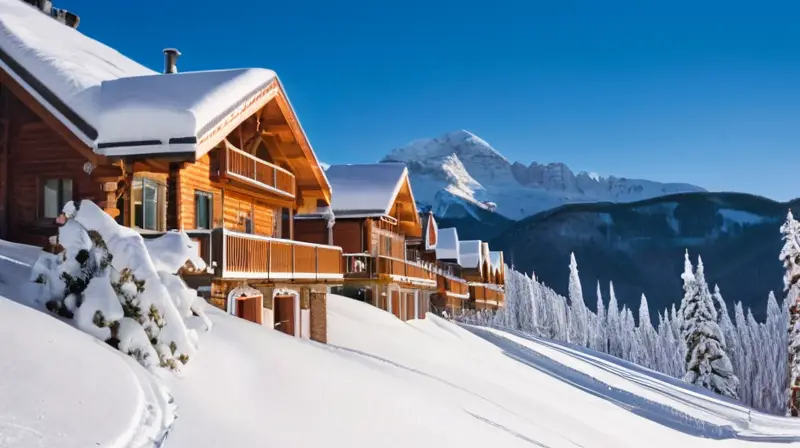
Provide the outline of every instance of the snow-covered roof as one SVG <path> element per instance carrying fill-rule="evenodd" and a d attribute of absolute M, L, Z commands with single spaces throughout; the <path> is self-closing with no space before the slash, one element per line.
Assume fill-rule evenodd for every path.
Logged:
<path fill-rule="evenodd" d="M 390 214 L 392 205 L 408 175 L 406 164 L 396 163 L 377 163 L 375 164 L 357 164 L 331 165 L 325 172 L 333 190 L 332 201 L 332 209 L 336 217 L 362 217 L 386 215 Z"/>
<path fill-rule="evenodd" d="M 489 253 L 490 263 L 494 270 L 502 270 L 503 256 L 502 251 L 490 251 Z"/>
<path fill-rule="evenodd" d="M 260 109 L 267 100 L 277 95 L 276 73 L 265 69 L 236 69 L 129 77 L 103 82 L 100 87 L 100 94 L 96 104 L 98 113 L 95 122 L 99 132 L 98 147 L 104 154 L 112 155 L 116 153 L 130 154 L 132 150 L 141 154 L 196 151 L 197 144 L 205 137 L 213 133 L 222 122 L 232 115 L 237 115 L 251 108 L 249 103 L 255 99 L 255 108 Z M 224 137 L 231 129 L 219 136 Z"/>
<path fill-rule="evenodd" d="M 482 259 L 481 251 L 482 249 L 482 240 L 468 240 L 460 242 L 460 263 L 462 267 L 471 268 L 480 268 Z"/>
<path fill-rule="evenodd" d="M 134 61 L 115 50 L 57 21 L 24 2 L 17 0 L 0 0 L 0 67 L 5 71 L 89 147 L 101 154 L 114 155 L 197 152 L 202 141 L 223 123 L 228 127 L 245 118 L 241 112 L 267 102 L 272 91 L 264 91 L 276 78 L 274 71 L 262 69 L 230 70 L 160 74 Z M 280 84 L 276 82 L 274 86 L 276 93 Z"/>
<path fill-rule="evenodd" d="M 460 264 L 460 248 L 457 231 L 455 228 L 447 228 L 438 230 L 438 239 L 436 247 L 436 256 L 438 260 L 454 260 Z"/>

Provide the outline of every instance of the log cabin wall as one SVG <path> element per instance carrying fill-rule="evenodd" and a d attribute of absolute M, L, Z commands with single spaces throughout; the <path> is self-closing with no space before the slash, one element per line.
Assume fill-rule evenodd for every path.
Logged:
<path fill-rule="evenodd" d="M 300 219 L 294 221 L 294 236 L 295 240 L 316 244 L 328 245 L 328 233 L 327 222 L 322 219 Z"/>
<path fill-rule="evenodd" d="M 191 229 L 197 228 L 195 213 L 195 191 L 202 191 L 213 195 L 212 209 L 213 223 L 218 226 L 222 223 L 223 211 L 223 196 L 221 188 L 213 183 L 211 179 L 210 158 L 208 154 L 193 163 L 186 164 L 170 177 L 176 177 L 176 189 L 180 192 L 179 201 L 174 207 L 168 207 L 172 210 L 177 210 L 180 223 L 176 228 Z"/>
<path fill-rule="evenodd" d="M 8 99 L 9 103 L 8 152 L 8 178 L 5 184 L 8 191 L 0 192 L 0 198 L 7 198 L 8 239 L 29 244 L 44 245 L 48 237 L 58 234 L 51 209 L 45 214 L 44 199 L 44 188 L 48 180 L 63 185 L 56 191 L 59 197 L 58 211 L 68 200 L 89 199 L 97 202 L 105 199 L 100 184 L 92 179 L 84 170 L 84 164 L 89 160 L 69 144 L 63 137 L 50 127 L 21 102 L 12 96 Z"/>
<path fill-rule="evenodd" d="M 212 194 L 212 227 L 224 227 L 236 231 L 245 232 L 249 230 L 253 233 L 261 235 L 288 238 L 288 230 L 281 228 L 280 218 L 281 208 L 252 196 L 237 192 L 224 189 L 223 185 L 215 181 L 212 171 L 210 155 L 206 155 L 194 163 L 187 163 L 177 174 L 177 183 L 180 189 L 179 204 L 172 208 L 177 209 L 180 223 L 183 229 L 197 229 L 196 215 L 196 192 Z"/>
<path fill-rule="evenodd" d="M 342 247 L 343 253 L 347 254 L 362 253 L 369 249 L 365 242 L 365 238 L 367 230 L 366 220 L 360 219 L 341 220 L 337 219 L 333 229 L 333 244 Z M 320 220 L 324 224 L 324 221 Z"/>

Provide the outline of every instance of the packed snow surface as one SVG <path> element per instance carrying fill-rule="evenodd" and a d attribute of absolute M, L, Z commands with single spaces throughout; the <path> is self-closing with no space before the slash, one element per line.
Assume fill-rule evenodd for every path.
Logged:
<path fill-rule="evenodd" d="M 164 445 L 169 448 L 212 446 L 374 447 L 443 446 L 480 447 L 655 447 L 772 446 L 772 442 L 800 443 L 800 421 L 771 417 L 694 390 L 681 382 L 592 351 L 499 330 L 458 325 L 429 314 L 425 320 L 403 322 L 372 306 L 336 295 L 328 295 L 328 345 L 295 338 L 212 309 L 207 313 L 215 328 L 199 335 L 201 348 L 179 376 L 161 375 L 175 400 L 179 415 Z M 5 340 L 22 341 L 0 346 L 3 380 L 0 384 L 0 433 L 9 440 L 2 447 L 60 446 L 127 446 L 133 432 L 143 431 L 141 399 L 135 396 L 147 383 L 136 372 L 151 376 L 129 358 L 47 314 L 0 299 L 0 331 Z M 22 270 L 30 256 L 24 246 L 2 244 L 0 248 L 0 274 L 12 265 Z M 2 276 L 2 292 L 21 290 L 10 286 L 16 279 Z"/>
<path fill-rule="evenodd" d="M 662 183 L 644 180 L 599 176 L 595 173 L 574 173 L 563 163 L 539 164 L 534 162 L 528 166 L 510 161 L 483 139 L 467 131 L 449 132 L 437 138 L 417 140 L 394 150 L 384 157 L 383 162 L 402 162 L 407 164 L 415 196 L 420 202 L 432 206 L 436 216 L 449 216 L 463 209 L 469 211 L 477 208 L 498 213 L 512 219 L 518 219 L 568 203 L 605 201 L 618 202 L 631 202 L 674 193 L 705 190 L 693 185 L 677 183 Z"/>

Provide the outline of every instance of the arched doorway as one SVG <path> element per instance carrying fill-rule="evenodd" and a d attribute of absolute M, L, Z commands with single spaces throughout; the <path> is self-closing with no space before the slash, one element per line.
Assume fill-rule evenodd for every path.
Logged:
<path fill-rule="evenodd" d="M 232 289 L 228 295 L 228 312 L 240 318 L 259 324 L 263 324 L 263 296 L 260 290 L 244 285 L 239 287 Z"/>

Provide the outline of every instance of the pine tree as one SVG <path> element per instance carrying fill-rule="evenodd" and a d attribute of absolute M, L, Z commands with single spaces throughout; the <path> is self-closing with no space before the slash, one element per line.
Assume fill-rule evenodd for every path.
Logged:
<path fill-rule="evenodd" d="M 639 311 L 639 323 L 638 334 L 640 345 L 640 364 L 651 369 L 656 369 L 655 363 L 657 351 L 657 335 L 655 329 L 652 324 L 649 312 L 649 308 L 646 296 L 642 293 Z"/>
<path fill-rule="evenodd" d="M 609 302 L 607 316 L 607 326 L 609 341 L 609 349 L 608 353 L 618 358 L 623 359 L 624 353 L 621 336 L 621 316 L 612 281 L 609 284 Z"/>
<path fill-rule="evenodd" d="M 606 316 L 599 280 L 597 281 L 597 313 L 596 326 L 597 324 L 596 336 L 595 349 L 608 354 L 608 342 Z"/>
<path fill-rule="evenodd" d="M 734 314 L 738 339 L 741 343 L 741 356 L 737 370 L 740 380 L 740 395 L 743 403 L 753 406 L 753 390 L 754 374 L 753 376 L 754 347 L 745 315 L 742 303 L 737 301 L 734 308 L 735 312 Z"/>
<path fill-rule="evenodd" d="M 569 298 L 571 310 L 569 322 L 569 332 L 570 342 L 584 346 L 588 345 L 588 333 L 587 311 L 583 296 L 581 283 L 579 278 L 577 264 L 574 253 L 571 253 L 570 258 Z"/>
<path fill-rule="evenodd" d="M 788 367 L 789 387 L 786 392 L 787 405 L 786 410 L 786 415 L 795 417 L 800 416 L 800 379 L 800 224 L 794 219 L 790 209 L 785 222 L 780 229 L 783 236 L 784 245 L 780 253 L 779 258 L 783 263 L 785 269 L 784 280 L 784 290 L 790 305 L 789 309 L 788 338 Z"/>
<path fill-rule="evenodd" d="M 705 281 L 702 261 L 698 256 L 698 266 L 694 275 L 687 251 L 685 258 L 685 270 L 683 275 L 685 295 L 680 307 L 683 318 L 682 335 L 687 347 L 685 381 L 706 388 L 722 395 L 738 399 L 739 380 L 733 372 L 733 368 L 725 350 L 724 338 L 717 322 L 717 317 L 712 298 Z"/>

